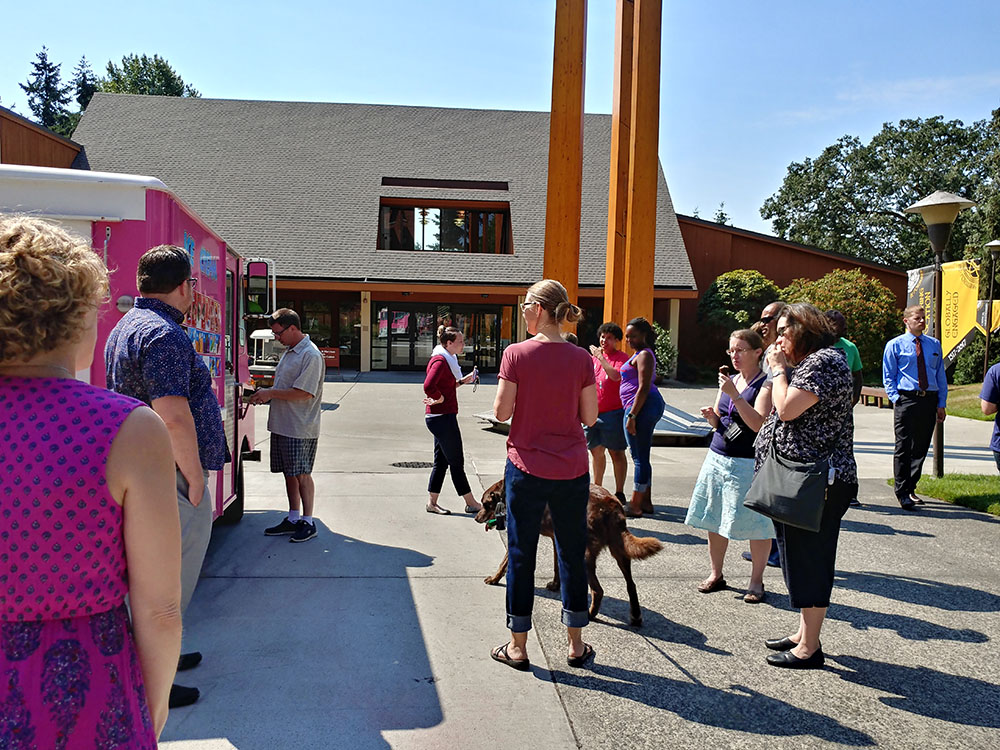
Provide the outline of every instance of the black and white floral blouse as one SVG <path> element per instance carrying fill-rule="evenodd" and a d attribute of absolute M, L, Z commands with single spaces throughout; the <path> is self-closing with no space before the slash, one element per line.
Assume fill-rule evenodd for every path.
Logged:
<path fill-rule="evenodd" d="M 823 348 L 807 356 L 791 373 L 789 385 L 816 395 L 820 400 L 795 419 L 782 423 L 774 412 L 764 423 L 755 442 L 755 471 L 759 469 L 768 451 L 773 431 L 777 423 L 777 451 L 787 458 L 802 461 L 815 461 L 828 458 L 837 471 L 837 478 L 848 483 L 857 483 L 857 468 L 853 453 L 853 434 L 852 377 L 843 351 L 835 348 Z"/>

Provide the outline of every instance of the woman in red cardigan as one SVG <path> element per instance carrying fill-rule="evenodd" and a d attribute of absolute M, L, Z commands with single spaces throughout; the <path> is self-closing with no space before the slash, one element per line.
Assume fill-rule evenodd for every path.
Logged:
<path fill-rule="evenodd" d="M 473 381 L 479 375 L 475 367 L 469 375 L 463 377 L 456 358 L 464 349 L 464 337 L 461 331 L 453 327 L 441 325 L 438 330 L 439 345 L 435 350 L 428 364 L 423 388 L 426 395 L 424 402 L 426 407 L 425 422 L 434 439 L 433 467 L 428 484 L 429 499 L 426 508 L 427 513 L 449 515 L 450 511 L 438 504 L 439 495 L 443 485 L 446 472 L 450 469 L 453 483 L 458 494 L 464 498 L 466 513 L 476 513 L 482 507 L 474 497 L 464 470 L 464 455 L 461 435 L 457 420 L 458 404 L 455 390 L 459 385 Z"/>

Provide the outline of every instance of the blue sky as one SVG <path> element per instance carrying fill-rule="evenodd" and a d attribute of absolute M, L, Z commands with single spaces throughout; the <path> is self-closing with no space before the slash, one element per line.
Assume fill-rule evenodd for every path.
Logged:
<path fill-rule="evenodd" d="M 814 155 L 846 133 L 868 140 L 886 121 L 940 115 L 968 123 L 988 117 L 1000 104 L 1000 4 L 994 0 L 907 1 L 663 0 L 660 152 L 676 211 L 710 218 L 723 200 L 734 225 L 768 233 L 771 227 L 759 217 L 759 207 L 780 185 L 789 163 Z M 174 0 L 170 3 L 48 1 L 43 21 L 35 4 L 21 2 L 4 9 L 6 33 L 0 57 L 0 103 L 29 114 L 19 83 L 26 80 L 35 53 L 45 44 L 67 78 L 84 53 L 99 74 L 108 60 L 130 53 L 161 54 L 205 97 L 378 103 L 485 108 L 547 110 L 550 103 L 555 0 L 352 0 L 256 2 Z M 608 114 L 611 109 L 615 0 L 589 0 L 586 110 Z"/>

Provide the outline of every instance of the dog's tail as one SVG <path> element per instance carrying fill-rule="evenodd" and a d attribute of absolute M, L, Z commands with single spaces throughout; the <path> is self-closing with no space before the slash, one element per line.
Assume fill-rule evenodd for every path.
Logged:
<path fill-rule="evenodd" d="M 637 537 L 627 530 L 623 533 L 622 538 L 626 553 L 630 559 L 637 560 L 645 559 L 658 553 L 663 548 L 663 544 L 657 539 L 653 537 Z"/>

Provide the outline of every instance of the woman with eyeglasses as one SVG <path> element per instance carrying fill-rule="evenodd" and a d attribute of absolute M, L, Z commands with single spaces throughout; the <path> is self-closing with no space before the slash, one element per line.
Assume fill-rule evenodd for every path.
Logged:
<path fill-rule="evenodd" d="M 582 628 L 588 624 L 588 579 L 585 562 L 589 490 L 588 453 L 582 423 L 591 427 L 598 417 L 598 404 L 592 361 L 587 351 L 564 340 L 560 334 L 561 323 L 574 323 L 582 317 L 581 309 L 570 302 L 562 283 L 546 279 L 531 286 L 521 307 L 530 339 L 504 349 L 493 413 L 500 422 L 511 418 L 504 478 L 507 516 L 509 566 L 507 571 L 506 608 L 510 640 L 492 650 L 491 658 L 523 672 L 531 669 L 526 647 L 534 597 L 536 552 L 542 517 L 548 505 L 553 524 L 561 584 L 562 620 L 568 631 L 567 665 L 580 668 L 594 656 L 594 649 L 582 640 Z"/>
<path fill-rule="evenodd" d="M 763 576 L 770 550 L 773 525 L 770 519 L 745 507 L 743 502 L 754 475 L 754 440 L 771 408 L 770 389 L 763 388 L 766 377 L 760 366 L 764 348 L 760 335 L 751 330 L 736 330 L 730 336 L 728 354 L 737 373 L 730 376 L 728 367 L 722 367 L 718 376 L 719 388 L 714 406 L 701 408 L 701 414 L 714 429 L 710 449 L 704 461 L 693 493 L 685 522 L 689 525 L 707 531 L 711 574 L 697 586 L 699 592 L 706 594 L 724 589 L 723 564 L 730 540 L 750 540 L 752 563 L 750 582 L 743 601 L 758 604 L 765 599 Z"/>
<path fill-rule="evenodd" d="M 450 515 L 450 511 L 437 503 L 443 485 L 445 474 L 450 470 L 453 484 L 458 494 L 465 500 L 465 513 L 476 513 L 482 507 L 472 494 L 470 485 L 464 470 L 464 454 L 461 434 L 457 420 L 458 406 L 456 391 L 458 386 L 474 381 L 478 376 L 477 368 L 463 377 L 457 358 L 464 349 L 465 342 L 463 333 L 457 328 L 441 325 L 438 329 L 439 345 L 435 347 L 427 366 L 424 386 L 425 424 L 434 437 L 433 467 L 428 484 L 429 499 L 425 509 L 429 514 Z"/>
<path fill-rule="evenodd" d="M 650 323 L 642 316 L 628 322 L 625 331 L 626 340 L 635 353 L 620 369 L 621 379 L 619 391 L 624 411 L 624 424 L 626 439 L 634 466 L 634 488 L 630 502 L 625 511 L 629 518 L 639 518 L 645 513 L 654 513 L 651 495 L 651 471 L 650 455 L 653 432 L 665 409 L 664 400 L 653 382 L 656 376 L 656 359 L 653 351 L 656 335 Z"/>
<path fill-rule="evenodd" d="M 776 324 L 778 339 L 768 356 L 773 372 L 772 398 L 775 412 L 765 421 L 756 440 L 756 470 L 763 464 L 773 437 L 778 454 L 803 463 L 828 459 L 835 476 L 826 493 L 820 528 L 816 533 L 779 523 L 774 523 L 782 562 L 782 570 L 792 607 L 800 609 L 799 628 L 790 636 L 765 641 L 766 647 L 776 652 L 767 656 L 767 663 L 777 667 L 800 669 L 820 669 L 825 663 L 820 641 L 820 632 L 832 594 L 840 523 L 857 491 L 857 469 L 853 452 L 853 380 L 843 352 L 831 347 L 836 339 L 828 318 L 811 304 L 798 303 L 786 306 Z"/>

